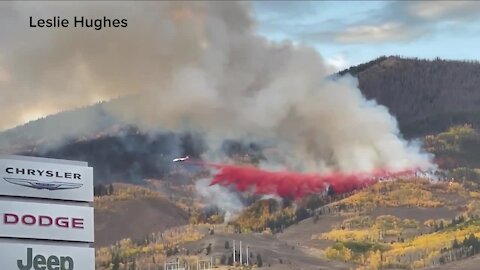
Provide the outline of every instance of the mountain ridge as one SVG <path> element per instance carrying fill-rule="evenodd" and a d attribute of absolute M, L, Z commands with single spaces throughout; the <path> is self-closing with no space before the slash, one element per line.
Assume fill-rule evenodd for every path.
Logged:
<path fill-rule="evenodd" d="M 206 150 L 200 135 L 188 133 L 178 133 L 162 130 L 142 130 L 138 127 L 122 121 L 110 113 L 114 109 L 125 105 L 135 106 L 135 97 L 120 97 L 107 102 L 102 102 L 48 116 L 0 133 L 0 153 L 5 154 L 18 154 L 56 158 L 79 159 L 96 164 L 96 181 L 104 183 L 121 180 L 136 184 L 140 178 L 161 177 L 168 175 L 172 165 L 158 166 L 175 157 L 187 155 L 198 157 Z M 360 90 L 367 98 L 387 107 L 391 114 L 396 116 L 401 133 L 407 138 L 420 137 L 429 134 L 437 134 L 454 125 L 469 123 L 474 129 L 480 126 L 480 97 L 480 91 L 476 91 L 480 85 L 480 66 L 478 62 L 409 59 L 396 56 L 384 56 L 340 72 L 340 75 L 348 73 L 357 77 Z M 262 147 L 252 147 L 251 142 L 229 142 L 229 138 L 225 138 L 225 154 L 233 157 L 237 153 L 248 153 L 249 157 L 261 156 Z M 452 75 L 461 77 L 453 80 Z"/>
<path fill-rule="evenodd" d="M 392 114 L 397 117 L 401 132 L 409 137 L 444 131 L 450 126 L 468 122 L 476 127 L 480 125 L 480 109 L 475 108 L 480 102 L 480 86 L 480 63 L 476 61 L 444 60 L 437 58 L 433 60 L 410 58 L 405 58 L 397 56 L 382 56 L 374 60 L 337 72 L 340 76 L 348 74 L 358 78 L 358 86 L 367 99 L 372 99 L 387 107 Z M 129 97 L 121 97 L 96 103 L 46 116 L 0 132 L 0 150 L 13 143 L 23 144 L 41 141 L 41 136 L 64 135 L 60 137 L 84 136 L 90 132 L 96 133 L 107 130 L 117 125 L 127 125 L 109 112 L 112 107 L 133 104 Z M 416 130 L 413 126 L 417 124 L 428 126 Z M 451 86 L 458 83 L 457 87 Z"/>
<path fill-rule="evenodd" d="M 384 56 L 369 62 L 343 70 L 339 74 L 350 74 L 358 78 L 359 88 L 367 99 L 373 99 L 388 108 L 391 114 L 395 116 L 399 124 L 400 131 L 407 137 L 416 137 L 445 131 L 449 126 L 468 123 L 477 129 L 480 125 L 480 90 L 480 63 L 476 61 L 443 60 L 439 58 L 432 60 L 409 58 L 403 58 L 396 56 Z"/>

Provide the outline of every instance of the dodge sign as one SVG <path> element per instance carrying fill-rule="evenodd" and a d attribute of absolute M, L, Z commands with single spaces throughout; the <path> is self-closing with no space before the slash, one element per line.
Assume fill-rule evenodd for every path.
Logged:
<path fill-rule="evenodd" d="M 94 242 L 94 236 L 93 207 L 39 203 L 12 201 L 0 201 L 0 237 L 54 240 L 86 242 Z"/>

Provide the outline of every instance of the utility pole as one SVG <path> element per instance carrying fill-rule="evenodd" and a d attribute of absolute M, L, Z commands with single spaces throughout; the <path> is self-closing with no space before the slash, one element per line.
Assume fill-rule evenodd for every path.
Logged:
<path fill-rule="evenodd" d="M 243 260 L 242 255 L 242 242 L 241 240 L 239 245 L 240 253 L 240 265 L 243 265 L 243 261 L 242 258 Z"/>
<path fill-rule="evenodd" d="M 247 255 L 246 259 L 247 257 L 246 261 L 246 265 L 249 266 L 249 247 L 247 244 L 246 251 L 246 257 Z"/>
<path fill-rule="evenodd" d="M 233 240 L 233 263 L 235 266 L 236 259 L 236 255 L 235 244 L 235 240 Z"/>

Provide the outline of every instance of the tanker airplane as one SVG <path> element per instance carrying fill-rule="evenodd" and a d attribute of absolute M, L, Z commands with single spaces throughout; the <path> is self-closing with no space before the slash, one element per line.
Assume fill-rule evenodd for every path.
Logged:
<path fill-rule="evenodd" d="M 187 157 L 177 158 L 173 159 L 173 162 L 181 162 L 185 161 L 189 159 L 189 156 L 185 156 Z"/>

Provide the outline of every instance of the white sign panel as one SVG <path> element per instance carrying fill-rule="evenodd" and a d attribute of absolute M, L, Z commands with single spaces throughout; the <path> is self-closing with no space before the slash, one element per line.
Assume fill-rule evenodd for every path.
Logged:
<path fill-rule="evenodd" d="M 36 161 L 0 158 L 0 195 L 24 197 L 41 198 L 91 202 L 93 201 L 93 169 L 90 167 L 64 163 L 40 162 Z"/>
<path fill-rule="evenodd" d="M 0 201 L 0 237 L 38 239 L 89 242 L 94 242 L 94 212 L 93 207 L 39 203 L 11 201 Z"/>
<path fill-rule="evenodd" d="M 4 270 L 95 270 L 94 259 L 94 249 L 87 247 L 55 246 L 24 243 L 0 243 L 0 255 L 1 269 Z"/>

